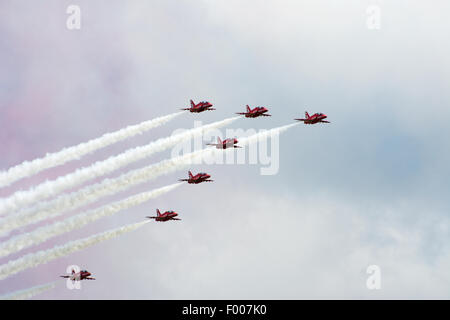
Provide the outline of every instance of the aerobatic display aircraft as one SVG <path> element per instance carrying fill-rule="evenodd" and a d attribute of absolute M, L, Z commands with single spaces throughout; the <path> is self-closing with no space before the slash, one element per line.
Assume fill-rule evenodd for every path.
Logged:
<path fill-rule="evenodd" d="M 207 180 L 211 177 L 209 174 L 205 173 L 199 173 L 194 176 L 195 175 L 192 175 L 191 171 L 188 171 L 189 177 L 188 179 L 179 179 L 179 181 L 186 181 L 190 184 L 198 184 L 204 182 L 211 182 L 214 180 Z"/>
<path fill-rule="evenodd" d="M 325 114 L 321 113 L 315 113 L 315 114 L 311 116 L 307 113 L 309 112 L 305 112 L 305 119 L 293 119 L 298 121 L 302 121 L 306 124 L 325 123 L 329 123 L 331 122 L 324 120 L 328 117 Z"/>
<path fill-rule="evenodd" d="M 95 280 L 95 278 L 91 277 L 91 273 L 86 270 L 82 270 L 79 272 L 74 272 L 76 271 L 72 269 L 72 271 L 71 275 L 60 276 L 60 277 L 65 278 L 67 278 L 73 281 L 91 280 Z"/>
<path fill-rule="evenodd" d="M 240 148 L 242 147 L 235 145 L 239 142 L 238 141 L 236 138 L 232 138 L 226 139 L 223 141 L 218 137 L 217 139 L 218 143 L 217 144 L 211 143 L 206 144 L 208 145 L 212 145 L 216 147 L 218 149 L 236 148 Z"/>
<path fill-rule="evenodd" d="M 166 222 L 164 221 L 175 220 L 182 220 L 180 219 L 175 217 L 179 214 L 171 210 L 169 211 L 167 211 L 161 214 L 161 213 L 158 208 L 157 210 L 156 208 L 157 216 L 148 216 L 145 218 L 154 219 L 156 220 L 154 221 Z"/>
<path fill-rule="evenodd" d="M 191 100 L 190 99 L 191 107 L 189 108 L 184 108 L 180 110 L 188 110 L 192 113 L 199 113 L 204 111 L 215 110 L 217 109 L 211 108 L 213 105 L 213 104 L 209 102 L 205 101 L 200 102 L 197 104 L 196 104 Z"/>
<path fill-rule="evenodd" d="M 247 104 L 246 109 L 247 107 L 247 112 L 235 113 L 238 114 L 243 115 L 248 118 L 255 118 L 261 116 L 272 116 L 270 115 L 265 113 L 268 112 L 268 109 L 264 107 L 255 107 L 254 109 L 250 109 L 250 108 Z"/>

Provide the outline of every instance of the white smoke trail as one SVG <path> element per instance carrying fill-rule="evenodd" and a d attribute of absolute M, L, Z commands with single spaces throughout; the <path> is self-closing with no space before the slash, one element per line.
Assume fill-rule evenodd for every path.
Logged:
<path fill-rule="evenodd" d="M 244 146 L 258 141 L 259 140 L 281 133 L 299 124 L 300 123 L 294 123 L 292 124 L 291 124 L 280 127 L 275 128 L 257 133 L 247 137 L 240 138 L 239 141 L 238 145 Z"/>
<path fill-rule="evenodd" d="M 26 289 L 17 291 L 3 296 L 0 296 L 0 300 L 23 300 L 31 298 L 37 295 L 47 291 L 56 287 L 56 282 L 57 281 L 49 283 L 42 285 L 41 285 Z"/>
<path fill-rule="evenodd" d="M 139 124 L 126 127 L 117 131 L 105 134 L 98 138 L 70 147 L 62 149 L 58 152 L 46 154 L 44 157 L 24 162 L 5 171 L 0 172 L 0 187 L 7 186 L 23 178 L 31 176 L 49 168 L 61 165 L 72 160 L 79 159 L 85 155 L 97 150 L 126 139 L 145 132 L 153 128 L 163 125 L 184 112 L 178 112 L 172 114 L 156 118 L 156 119 L 145 121 Z"/>
<path fill-rule="evenodd" d="M 18 252 L 28 247 L 42 243 L 51 238 L 71 231 L 80 228 L 101 218 L 112 215 L 120 211 L 136 206 L 173 190 L 183 184 L 183 182 L 180 182 L 150 191 L 137 194 L 120 201 L 105 205 L 99 208 L 90 210 L 80 214 L 76 215 L 65 220 L 41 227 L 31 232 L 19 235 L 12 238 L 7 241 L 0 244 L 0 257 L 3 257 L 13 253 Z"/>
<path fill-rule="evenodd" d="M 37 201 L 42 200 L 60 193 L 67 189 L 74 187 L 94 178 L 105 175 L 131 163 L 145 158 L 157 152 L 160 152 L 173 146 L 180 142 L 202 134 L 207 131 L 227 125 L 241 117 L 237 116 L 189 130 L 166 138 L 160 139 L 147 145 L 130 149 L 116 156 L 113 156 L 105 160 L 97 162 L 90 166 L 79 169 L 74 172 L 51 181 L 47 181 L 37 186 L 26 191 L 18 191 L 9 197 L 0 200 L 0 215 L 20 209 Z"/>
<path fill-rule="evenodd" d="M 156 178 L 162 175 L 171 173 L 189 166 L 195 159 L 216 152 L 222 152 L 224 151 L 211 148 L 204 149 L 185 154 L 181 156 L 165 160 L 149 166 L 131 171 L 113 179 L 106 179 L 99 183 L 90 185 L 72 193 L 61 195 L 54 200 L 43 202 L 32 208 L 28 208 L 13 215 L 0 220 L 0 235 L 4 235 L 21 227 L 61 215 L 64 211 L 73 210 L 80 207 L 94 202 L 103 197 L 117 193 L 126 190 L 131 187 Z M 248 137 L 241 138 L 239 144 L 244 146 L 257 141 L 262 138 L 278 133 L 282 132 L 296 125 L 296 123 L 257 133 Z"/>
<path fill-rule="evenodd" d="M 116 237 L 120 235 L 137 229 L 150 222 L 150 220 L 140 222 L 128 225 L 91 236 L 89 237 L 71 241 L 63 245 L 56 246 L 50 249 L 43 250 L 25 255 L 15 260 L 12 260 L 0 266 L 0 280 L 6 279 L 10 276 L 27 269 L 38 266 L 38 265 L 47 263 L 56 259 L 87 248 L 96 244 Z"/>
<path fill-rule="evenodd" d="M 103 197 L 115 194 L 119 192 L 124 191 L 134 186 L 154 179 L 162 175 L 167 174 L 186 167 L 191 164 L 193 159 L 200 156 L 205 153 L 215 151 L 215 149 L 211 148 L 197 151 L 170 159 L 164 160 L 158 163 L 139 169 L 135 169 L 116 178 L 112 179 L 105 179 L 101 182 L 87 186 L 77 191 L 67 194 L 63 194 L 53 200 L 40 203 L 34 207 L 25 209 L 13 215 L 0 219 L 0 235 L 3 236 L 12 231 L 24 226 L 38 222 L 43 220 L 61 215 L 64 211 L 73 210 L 96 201 Z"/>
<path fill-rule="evenodd" d="M 242 138 L 239 139 L 239 141 L 238 145 L 243 146 L 248 145 L 254 142 L 258 142 L 258 140 L 264 139 L 270 136 L 276 135 L 281 133 L 299 124 L 301 122 L 296 122 L 298 123 L 292 123 L 281 127 L 275 128 L 269 130 L 263 131 L 253 134 L 250 136 Z"/>

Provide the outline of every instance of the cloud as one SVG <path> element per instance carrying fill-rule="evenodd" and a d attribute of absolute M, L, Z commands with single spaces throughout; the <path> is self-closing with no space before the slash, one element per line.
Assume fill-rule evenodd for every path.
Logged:
<path fill-rule="evenodd" d="M 355 298 L 359 299 L 408 298 L 447 298 L 450 278 L 447 271 L 450 261 L 447 241 L 449 234 L 448 219 L 442 220 L 436 213 L 427 211 L 428 218 L 413 220 L 423 208 L 382 205 L 372 207 L 353 204 L 345 199 L 330 198 L 322 194 L 311 196 L 294 195 L 276 196 L 260 189 L 252 190 L 251 194 L 245 187 L 236 187 L 226 200 L 209 188 L 202 188 L 203 202 L 208 201 L 209 206 L 198 206 L 196 202 L 182 206 L 179 211 L 182 223 L 148 225 L 147 232 L 135 233 L 136 237 L 113 244 L 104 256 L 105 260 L 114 260 L 117 255 L 126 254 L 127 248 L 136 243 L 145 243 L 145 250 L 137 250 L 133 260 L 125 264 L 131 274 L 140 274 L 139 280 L 119 279 L 115 286 L 120 287 L 122 282 L 127 282 L 134 290 L 133 294 L 119 292 L 112 297 L 121 298 L 132 297 L 170 299 L 266 299 Z M 381 290 L 370 291 L 366 287 L 367 267 L 374 264 L 380 266 L 382 275 Z M 118 266 L 107 272 L 108 276 L 120 271 Z M 430 250 L 430 241 L 436 244 L 435 250 Z M 190 195 L 180 196 L 183 203 Z M 429 239 L 429 232 L 435 233 L 433 239 Z M 142 268 L 146 268 L 149 272 L 141 273 Z"/>

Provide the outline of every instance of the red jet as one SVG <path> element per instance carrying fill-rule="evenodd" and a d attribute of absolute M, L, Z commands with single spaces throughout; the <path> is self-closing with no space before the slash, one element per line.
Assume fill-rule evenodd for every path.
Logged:
<path fill-rule="evenodd" d="M 223 142 L 218 136 L 217 140 L 218 142 L 217 144 L 209 143 L 206 145 L 211 145 L 216 146 L 217 149 L 225 149 L 233 147 L 234 148 L 241 148 L 241 147 L 236 145 L 238 142 L 239 141 L 235 138 L 225 139 Z"/>
<path fill-rule="evenodd" d="M 325 114 L 321 113 L 315 113 L 315 114 L 311 116 L 307 113 L 309 112 L 305 112 L 305 119 L 293 119 L 298 121 L 302 121 L 306 124 L 325 123 L 329 123 L 331 122 L 324 120 L 328 117 Z"/>
<path fill-rule="evenodd" d="M 205 173 L 199 173 L 194 176 L 192 175 L 191 171 L 188 171 L 189 177 L 189 179 L 181 179 L 178 181 L 186 181 L 190 184 L 198 184 L 204 182 L 211 182 L 214 180 L 207 180 L 211 177 L 209 174 Z"/>
<path fill-rule="evenodd" d="M 268 109 L 264 107 L 255 107 L 254 109 L 250 109 L 250 108 L 247 104 L 247 112 L 240 113 L 236 113 L 236 114 L 245 115 L 245 117 L 250 118 L 255 118 L 261 116 L 272 116 L 264 113 L 268 112 Z"/>
<path fill-rule="evenodd" d="M 192 108 L 184 108 L 180 110 L 188 110 L 192 113 L 199 113 L 204 111 L 215 110 L 217 109 L 211 108 L 214 105 L 209 102 L 205 101 L 200 102 L 197 104 L 196 104 L 191 100 L 190 99 L 191 107 Z"/>
<path fill-rule="evenodd" d="M 73 281 L 91 280 L 95 280 L 95 278 L 90 277 L 91 275 L 91 273 L 86 270 L 81 270 L 80 272 L 76 273 L 75 270 L 72 269 L 72 271 L 71 275 L 60 276 L 60 277 L 65 278 L 67 278 Z"/>
<path fill-rule="evenodd" d="M 164 221 L 175 220 L 180 220 L 182 219 L 176 218 L 175 217 L 179 215 L 176 212 L 172 211 L 167 211 L 162 214 L 161 213 L 158 208 L 157 210 L 156 208 L 157 216 L 148 216 L 145 218 L 154 219 L 156 220 L 154 221 L 166 222 Z"/>

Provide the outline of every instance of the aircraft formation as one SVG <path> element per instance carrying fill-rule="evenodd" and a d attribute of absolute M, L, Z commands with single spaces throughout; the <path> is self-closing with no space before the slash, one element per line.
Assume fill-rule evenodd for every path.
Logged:
<path fill-rule="evenodd" d="M 238 112 L 235 114 L 243 115 L 247 118 L 255 118 L 263 116 L 272 116 L 266 112 L 270 111 L 266 107 L 258 106 L 252 109 L 246 104 L 246 112 Z M 215 110 L 217 109 L 212 108 L 213 104 L 207 101 L 202 101 L 196 104 L 193 100 L 190 100 L 191 107 L 180 109 L 182 110 L 186 110 L 192 113 L 200 113 L 206 111 Z M 222 141 L 218 136 L 217 139 L 217 143 L 208 143 L 207 145 L 215 146 L 217 149 L 238 148 L 242 148 L 237 145 L 238 141 L 237 138 L 228 138 Z M 305 115 L 305 119 L 293 119 L 297 121 L 302 121 L 306 124 L 327 123 L 331 122 L 324 120 L 328 117 L 322 113 L 316 113 L 310 116 L 306 110 Z M 206 173 L 199 173 L 194 176 L 189 170 L 189 179 L 181 179 L 178 181 L 186 181 L 190 184 L 198 184 L 204 182 L 209 182 L 214 180 L 208 180 L 211 176 Z M 171 220 L 182 220 L 175 218 L 178 214 L 172 211 L 168 211 L 162 214 L 160 212 L 157 208 L 157 217 L 146 217 L 163 222 Z"/>
<path fill-rule="evenodd" d="M 168 210 L 161 214 L 160 209 L 156 209 L 156 216 L 146 216 L 147 219 L 153 219 L 158 222 L 163 222 L 180 220 L 182 219 L 176 217 L 180 214 L 172 210 Z M 272 115 L 266 113 L 269 111 L 266 107 L 259 106 L 252 109 L 246 104 L 246 112 L 237 112 L 236 114 L 242 115 L 248 118 L 267 117 Z M 193 175 L 191 171 L 188 171 L 188 179 L 179 179 L 179 181 L 187 182 L 189 184 L 199 184 L 205 182 L 213 182 L 210 174 L 202 172 Z M 329 121 L 325 120 L 328 116 L 320 112 L 310 115 L 306 110 L 305 114 L 305 118 L 299 118 L 293 120 L 301 121 L 305 124 L 330 123 Z M 180 109 L 194 113 L 200 113 L 206 111 L 217 110 L 212 108 L 213 104 L 207 101 L 202 101 L 196 104 L 193 100 L 190 100 L 190 108 L 184 108 Z M 227 138 L 223 141 L 217 136 L 217 143 L 209 143 L 205 145 L 215 146 L 217 149 L 240 148 L 237 138 Z M 91 273 L 86 270 L 83 270 L 77 273 L 72 269 L 72 274 L 60 277 L 67 278 L 73 281 L 92 280 L 96 279 L 91 277 Z"/>

